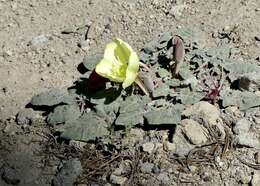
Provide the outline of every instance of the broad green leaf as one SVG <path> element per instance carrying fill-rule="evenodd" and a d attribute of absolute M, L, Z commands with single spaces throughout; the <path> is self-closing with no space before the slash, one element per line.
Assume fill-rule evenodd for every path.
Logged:
<path fill-rule="evenodd" d="M 158 87 L 157 86 L 153 92 L 153 97 L 165 97 L 170 94 L 171 91 L 174 91 L 170 89 L 168 85 L 164 83 L 160 84 Z"/>
<path fill-rule="evenodd" d="M 182 89 L 179 93 L 179 94 L 176 99 L 181 101 L 182 104 L 186 105 L 190 105 L 198 102 L 204 98 L 206 94 L 202 92 L 191 91 L 187 88 L 188 89 Z"/>
<path fill-rule="evenodd" d="M 69 120 L 74 120 L 78 118 L 81 114 L 80 110 L 78 105 L 61 105 L 56 107 L 55 107 L 54 111 L 50 113 L 49 114 L 47 118 L 47 123 L 53 125 L 63 123 Z"/>
<path fill-rule="evenodd" d="M 33 96 L 30 102 L 33 106 L 54 106 L 60 104 L 69 104 L 74 102 L 72 97 L 70 96 L 69 95 L 67 90 L 59 89 L 56 88 L 43 92 L 37 95 Z"/>
<path fill-rule="evenodd" d="M 165 108 L 155 109 L 145 113 L 144 117 L 149 125 L 163 125 L 167 124 L 168 125 L 179 124 L 179 123 L 181 120 L 181 113 L 184 108 L 184 106 L 182 105 L 174 105 L 174 106 L 169 108 Z"/>
<path fill-rule="evenodd" d="M 131 127 L 138 124 L 143 124 L 143 114 L 145 111 L 145 105 L 144 107 L 145 101 L 144 102 L 139 98 L 136 96 L 129 96 L 131 97 L 127 97 L 126 100 L 121 103 L 119 112 L 120 112 L 115 122 L 116 125 L 122 126 L 126 126 Z"/>
<path fill-rule="evenodd" d="M 224 62 L 223 67 L 231 73 L 236 74 L 234 75 L 239 75 L 247 73 L 256 72 L 260 73 L 260 67 L 255 63 L 249 63 L 243 62 L 236 61 L 229 63 L 225 63 Z"/>
<path fill-rule="evenodd" d="M 222 101 L 223 106 L 225 107 L 230 106 L 238 106 L 240 110 L 247 110 L 247 109 L 260 106 L 260 97 L 253 93 L 252 92 L 244 91 L 243 92 L 234 90 L 222 90 L 220 94 Z"/>
<path fill-rule="evenodd" d="M 86 113 L 82 115 L 82 116 L 75 120 L 70 120 L 66 122 L 62 133 L 61 136 L 63 138 L 72 140 L 83 141 L 87 142 L 99 138 L 109 135 L 108 126 L 106 122 L 101 118 L 96 115 L 95 113 L 91 112 L 90 113 Z"/>

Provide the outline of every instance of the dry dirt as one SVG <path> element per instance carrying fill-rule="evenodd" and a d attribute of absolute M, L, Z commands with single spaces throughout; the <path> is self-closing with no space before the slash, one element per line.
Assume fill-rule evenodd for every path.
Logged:
<path fill-rule="evenodd" d="M 218 41 L 214 36 L 215 32 L 236 27 L 237 39 L 234 43 L 241 50 L 240 57 L 245 59 L 250 58 L 256 59 L 260 57 L 260 42 L 255 37 L 260 38 L 260 0 L 254 0 L 126 0 L 0 0 L 0 127 L 1 131 L 0 136 L 2 148 L 10 144 L 10 149 L 2 149 L 0 155 L 12 154 L 7 161 L 19 161 L 25 164 L 16 166 L 29 167 L 25 176 L 33 179 L 19 185 L 49 185 L 48 176 L 43 177 L 40 171 L 33 172 L 41 165 L 43 158 L 38 156 L 33 156 L 32 152 L 42 148 L 42 144 L 34 141 L 44 142 L 45 137 L 37 134 L 43 134 L 44 127 L 38 126 L 32 128 L 33 134 L 26 136 L 26 129 L 21 129 L 14 122 L 15 115 L 29 102 L 32 96 L 50 88 L 70 86 L 80 75 L 77 68 L 86 54 L 92 54 L 103 51 L 105 44 L 113 38 L 118 37 L 126 41 L 138 51 L 142 48 L 143 44 L 161 32 L 169 31 L 173 33 L 179 27 L 188 26 L 201 28 L 206 36 L 206 46 L 215 46 Z M 86 25 L 81 32 L 66 34 L 61 33 L 64 29 L 77 28 Z M 173 8 L 178 5 L 185 5 L 178 16 Z M 10 135 L 11 131 L 15 131 L 15 136 Z M 38 179 L 40 174 L 43 181 Z M 0 185 L 5 184 L 0 181 Z"/>

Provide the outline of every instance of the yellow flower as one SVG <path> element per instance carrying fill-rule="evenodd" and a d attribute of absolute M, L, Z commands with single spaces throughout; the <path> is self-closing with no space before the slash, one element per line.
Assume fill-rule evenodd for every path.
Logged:
<path fill-rule="evenodd" d="M 95 69 L 96 73 L 103 77 L 115 82 L 120 82 L 124 83 L 122 85 L 124 89 L 130 86 L 136 79 L 138 74 L 139 68 L 139 59 L 137 53 L 132 49 L 130 45 L 118 38 L 113 41 L 106 45 L 106 46 L 103 59 L 97 65 Z"/>

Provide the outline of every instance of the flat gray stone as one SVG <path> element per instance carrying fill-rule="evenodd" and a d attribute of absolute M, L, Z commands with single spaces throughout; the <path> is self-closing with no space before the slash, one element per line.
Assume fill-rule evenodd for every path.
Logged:
<path fill-rule="evenodd" d="M 184 133 L 191 143 L 195 145 L 201 144 L 207 142 L 207 129 L 201 125 L 197 122 L 191 119 L 185 119 L 181 121 L 181 123 L 184 129 L 183 130 Z"/>

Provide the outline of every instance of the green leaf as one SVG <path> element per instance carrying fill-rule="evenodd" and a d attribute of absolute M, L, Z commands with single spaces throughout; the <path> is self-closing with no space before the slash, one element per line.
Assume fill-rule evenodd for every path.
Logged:
<path fill-rule="evenodd" d="M 130 127 L 134 126 L 138 124 L 143 124 L 143 115 L 145 106 L 145 102 L 144 102 L 139 98 L 136 96 L 129 96 L 131 97 L 127 97 L 125 101 L 124 100 L 120 106 L 120 113 L 115 122 L 115 125 L 122 126 L 126 126 Z"/>
<path fill-rule="evenodd" d="M 170 94 L 171 91 L 174 91 L 170 89 L 168 85 L 164 83 L 161 84 L 156 88 L 155 89 L 153 92 L 153 97 L 165 97 Z"/>
<path fill-rule="evenodd" d="M 121 94 L 121 89 L 119 89 L 115 87 L 110 87 L 110 88 L 98 91 L 99 92 L 96 92 L 91 95 L 90 94 L 91 99 L 91 103 L 96 104 L 109 104 L 116 100 Z"/>
<path fill-rule="evenodd" d="M 69 95 L 67 90 L 59 89 L 56 88 L 52 89 L 34 96 L 32 98 L 30 102 L 33 106 L 52 106 L 64 103 L 66 104 L 70 104 L 74 102 L 73 98 L 70 96 Z"/>
<path fill-rule="evenodd" d="M 191 91 L 187 88 L 188 89 L 182 89 L 179 93 L 179 94 L 176 99 L 182 101 L 180 102 L 184 104 L 185 105 L 190 105 L 198 102 L 204 98 L 206 94 L 202 92 Z"/>
<path fill-rule="evenodd" d="M 63 105 L 55 107 L 54 111 L 50 113 L 49 114 L 47 118 L 47 123 L 53 125 L 63 123 L 69 120 L 74 120 L 78 118 L 81 114 L 80 110 L 78 105 Z"/>
<path fill-rule="evenodd" d="M 194 76 L 192 71 L 190 70 L 188 65 L 187 64 L 183 64 L 180 68 L 179 74 L 183 80 L 185 80 L 190 78 L 194 78 L 196 76 Z"/>
<path fill-rule="evenodd" d="M 177 87 L 181 85 L 181 81 L 178 79 L 170 79 L 168 80 L 164 83 L 171 87 Z"/>
<path fill-rule="evenodd" d="M 244 91 L 243 92 L 234 90 L 225 90 L 221 91 L 220 95 L 223 102 L 222 103 L 224 107 L 231 106 L 237 106 L 241 109 L 239 110 L 246 110 L 253 107 L 259 107 L 260 105 L 260 97 L 253 93 L 252 92 Z"/>
<path fill-rule="evenodd" d="M 157 72 L 160 77 L 162 78 L 171 77 L 172 75 L 169 71 L 163 68 L 159 68 Z"/>
<path fill-rule="evenodd" d="M 223 64 L 223 67 L 231 73 L 236 74 L 234 75 L 239 75 L 247 73 L 255 72 L 259 72 L 260 74 L 260 67 L 255 63 L 250 63 L 235 61 L 233 62 L 227 63 L 227 62 Z"/>
<path fill-rule="evenodd" d="M 96 115 L 95 113 L 91 112 L 90 113 L 86 113 L 82 115 L 82 116 L 75 120 L 70 120 L 66 122 L 63 131 L 61 135 L 62 138 L 73 140 L 83 141 L 87 142 L 102 137 L 109 135 L 108 126 L 106 122 L 101 118 Z"/>
<path fill-rule="evenodd" d="M 174 105 L 174 106 L 169 108 L 165 108 L 155 109 L 145 113 L 144 117 L 149 125 L 165 125 L 163 124 L 171 125 L 178 124 L 181 120 L 181 113 L 184 108 L 184 106 L 179 104 L 180 105 Z"/>
<path fill-rule="evenodd" d="M 217 57 L 221 59 L 224 59 L 229 58 L 230 54 L 231 46 L 225 45 L 216 47 L 209 48 L 206 52 L 206 54 L 210 57 L 214 58 Z"/>

